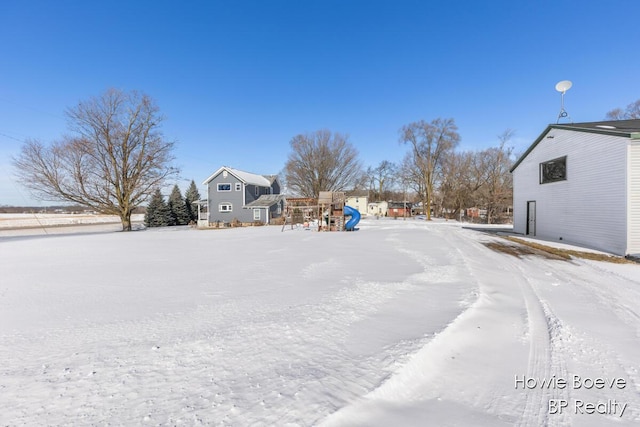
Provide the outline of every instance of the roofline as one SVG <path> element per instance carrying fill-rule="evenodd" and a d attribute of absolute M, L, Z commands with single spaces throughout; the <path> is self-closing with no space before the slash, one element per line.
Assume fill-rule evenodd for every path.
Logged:
<path fill-rule="evenodd" d="M 262 195 L 256 200 L 246 205 L 243 205 L 242 208 L 244 209 L 265 208 L 269 208 L 283 201 L 287 202 L 286 201 L 286 197 L 284 195 L 280 194 L 276 194 L 271 196 L 277 196 L 268 205 L 264 204 L 257 205 L 259 204 L 252 205 L 252 204 L 257 202 L 265 195 Z M 267 195 L 265 196 L 269 196 L 271 195 Z"/>
<path fill-rule="evenodd" d="M 587 122 L 589 123 L 567 124 L 550 124 L 531 145 L 515 163 L 510 170 L 511 174 L 530 153 L 545 137 L 552 129 L 572 130 L 578 132 L 593 133 L 614 136 L 631 138 L 631 135 L 637 132 L 628 130 L 612 129 L 585 127 L 586 124 L 599 123 L 601 122 Z"/>
<path fill-rule="evenodd" d="M 224 170 L 225 170 L 243 183 L 247 185 L 247 181 L 243 179 L 239 176 L 233 173 L 233 168 L 226 166 L 222 166 L 202 183 L 202 185 L 208 185 L 210 181 L 218 175 Z M 258 175 L 263 177 L 269 181 L 271 186 L 276 181 L 280 187 L 281 184 L 277 175 L 272 175 L 273 179 L 268 178 L 264 175 Z M 239 172 L 243 172 L 249 174 L 257 175 L 259 174 L 254 174 L 250 172 L 242 171 L 238 170 Z"/>
<path fill-rule="evenodd" d="M 272 174 L 270 175 L 261 175 L 264 176 L 268 181 L 269 179 L 271 185 L 272 184 L 275 182 L 278 182 L 279 186 L 280 184 L 277 174 Z"/>
<path fill-rule="evenodd" d="M 231 173 L 227 167 L 226 166 L 222 166 L 215 172 L 204 181 L 202 185 L 208 185 L 211 180 L 213 180 L 218 174 L 224 170 L 226 170 L 230 173 Z M 237 178 L 244 182 L 243 180 L 238 177 L 234 175 Z"/>

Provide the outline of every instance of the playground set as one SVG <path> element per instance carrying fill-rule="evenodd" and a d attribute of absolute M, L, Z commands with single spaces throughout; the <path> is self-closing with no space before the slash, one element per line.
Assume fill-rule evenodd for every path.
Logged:
<path fill-rule="evenodd" d="M 292 227 L 302 225 L 305 229 L 317 228 L 317 231 L 353 231 L 357 230 L 356 226 L 361 218 L 360 211 L 344 204 L 346 199 L 344 192 L 331 192 L 327 191 L 319 193 L 319 198 L 287 198 L 287 204 L 285 212 L 285 220 L 282 230 L 283 232 L 288 224 Z M 345 222 L 346 216 L 351 218 Z"/>

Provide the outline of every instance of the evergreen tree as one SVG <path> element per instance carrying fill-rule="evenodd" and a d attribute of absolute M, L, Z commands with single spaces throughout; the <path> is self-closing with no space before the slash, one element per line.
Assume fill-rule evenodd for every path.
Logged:
<path fill-rule="evenodd" d="M 170 214 L 169 208 L 165 201 L 158 187 L 154 193 L 150 201 L 145 214 L 145 218 L 144 222 L 147 227 L 157 227 L 166 226 L 169 224 Z"/>
<path fill-rule="evenodd" d="M 198 201 L 201 197 L 199 193 L 196 185 L 194 181 L 192 180 L 190 185 L 185 194 L 185 203 L 187 211 L 190 221 L 197 222 L 198 218 L 198 212 L 197 207 L 194 202 Z"/>
<path fill-rule="evenodd" d="M 170 214 L 169 225 L 186 225 L 190 220 L 185 201 L 183 198 L 179 188 L 176 183 L 173 188 L 168 201 L 168 206 Z"/>

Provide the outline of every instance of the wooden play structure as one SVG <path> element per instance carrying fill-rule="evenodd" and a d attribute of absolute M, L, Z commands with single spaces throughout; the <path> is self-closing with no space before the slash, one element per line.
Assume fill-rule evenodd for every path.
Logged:
<path fill-rule="evenodd" d="M 321 214 L 322 222 L 320 220 L 319 231 L 343 231 L 345 222 L 344 215 L 344 210 L 346 197 L 344 192 L 319 192 L 318 207 Z"/>
<path fill-rule="evenodd" d="M 310 198 L 287 198 L 287 205 L 285 211 L 285 222 L 282 229 L 283 232 L 288 224 L 291 228 L 301 225 L 306 228 L 314 228 L 318 231 L 345 231 L 345 202 L 346 198 L 344 192 L 333 192 L 325 191 L 319 193 L 318 199 Z"/>

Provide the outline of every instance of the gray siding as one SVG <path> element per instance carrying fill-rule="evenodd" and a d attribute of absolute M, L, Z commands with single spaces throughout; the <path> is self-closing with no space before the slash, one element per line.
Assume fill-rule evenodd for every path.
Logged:
<path fill-rule="evenodd" d="M 261 195 L 270 194 L 280 194 L 278 193 L 271 193 L 270 188 L 266 187 L 257 186 L 258 190 L 258 194 L 256 196 L 256 186 L 251 184 L 246 186 L 245 204 L 248 204 L 258 199 Z"/>
<path fill-rule="evenodd" d="M 266 224 L 270 223 L 272 219 L 282 216 L 284 203 L 285 202 L 281 201 L 276 204 L 268 208 L 245 209 L 251 213 L 251 221 L 259 221 Z M 259 211 L 260 219 L 254 218 L 254 211 Z M 280 206 L 280 212 L 278 212 L 278 206 Z"/>
<path fill-rule="evenodd" d="M 247 211 L 251 213 L 252 222 L 253 221 L 259 221 L 263 223 L 267 223 L 267 216 L 265 213 L 265 208 L 257 208 L 253 209 L 247 209 Z M 259 214 L 259 218 L 253 217 L 256 212 Z"/>
<path fill-rule="evenodd" d="M 241 181 L 230 173 L 225 178 L 222 173 L 211 180 L 208 185 L 209 217 L 209 222 L 212 223 L 217 221 L 230 222 L 236 219 L 242 222 L 247 222 L 252 221 L 251 217 L 251 212 L 242 208 L 244 203 L 243 195 L 244 193 L 244 186 Z M 217 191 L 218 185 L 222 183 L 231 183 L 231 192 L 221 192 Z M 232 212 L 220 212 L 219 207 L 221 203 L 232 203 Z M 236 191 L 236 183 L 240 183 L 241 187 L 240 191 Z"/>
<path fill-rule="evenodd" d="M 275 178 L 272 184 L 272 194 L 280 194 L 281 190 L 280 188 L 279 181 L 276 179 Z"/>
<path fill-rule="evenodd" d="M 275 205 L 270 207 L 270 219 L 272 218 L 276 218 L 281 217 L 283 212 L 284 212 L 284 201 L 280 201 Z"/>
<path fill-rule="evenodd" d="M 229 222 L 236 220 L 246 223 L 254 221 L 254 214 L 252 209 L 243 209 L 243 206 L 248 204 L 258 199 L 261 195 L 270 194 L 279 194 L 280 188 L 276 183 L 273 190 L 269 187 L 257 186 L 253 184 L 245 184 L 231 173 L 224 177 L 224 170 L 208 182 L 209 223 L 215 223 L 216 221 Z M 218 191 L 218 184 L 227 183 L 231 185 L 231 192 L 222 192 Z M 219 207 L 221 203 L 230 203 L 232 206 L 232 212 L 221 212 Z M 262 208 L 260 222 L 267 222 L 267 216 L 264 208 Z M 271 218 L 279 216 L 276 212 L 277 207 L 273 206 L 271 210 L 272 213 Z M 236 183 L 240 183 L 240 191 L 236 191 Z M 258 189 L 256 196 L 256 188 Z"/>
<path fill-rule="evenodd" d="M 626 253 L 627 187 L 626 183 L 627 163 L 627 138 L 558 129 L 551 129 L 544 139 L 529 154 L 513 172 L 514 198 L 514 231 L 524 234 L 526 230 L 527 201 L 536 201 L 536 235 L 545 239 L 573 243 L 622 255 Z M 567 155 L 567 180 L 540 185 L 539 170 L 540 163 L 558 158 Z"/>

